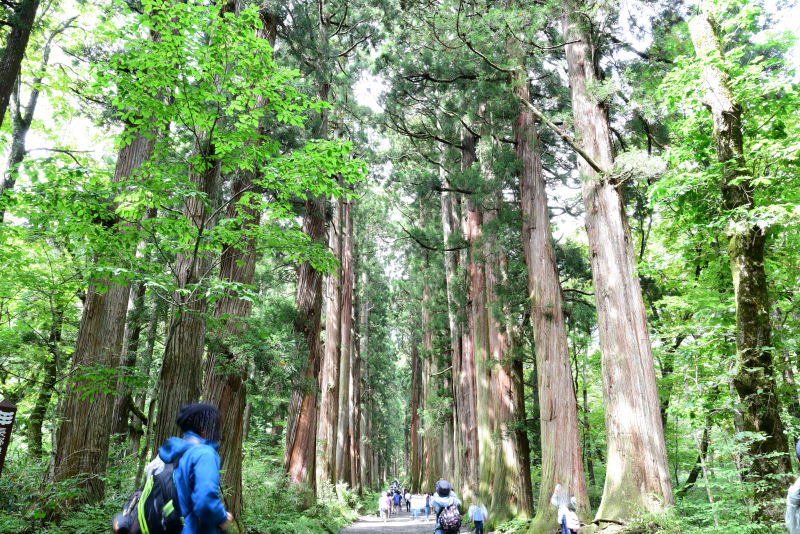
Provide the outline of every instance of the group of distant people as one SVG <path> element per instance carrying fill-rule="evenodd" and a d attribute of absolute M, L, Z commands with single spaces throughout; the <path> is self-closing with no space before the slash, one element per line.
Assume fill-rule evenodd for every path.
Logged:
<path fill-rule="evenodd" d="M 381 496 L 379 500 L 379 508 L 381 517 L 386 521 L 394 513 L 396 516 L 405 506 L 406 511 L 413 514 L 414 519 L 418 519 L 421 513 L 424 511 L 427 520 L 430 514 L 430 493 L 416 494 L 411 494 L 407 488 L 400 488 L 395 490 L 391 489 Z"/>
<path fill-rule="evenodd" d="M 400 487 L 398 481 L 393 481 L 389 488 L 379 499 L 380 517 L 386 522 L 393 513 L 397 515 L 404 505 L 407 512 L 411 512 L 415 520 L 419 519 L 424 510 L 426 521 L 430 518 L 432 508 L 435 514 L 436 523 L 434 529 L 435 534 L 447 534 L 458 532 L 461 526 L 462 517 L 460 513 L 461 502 L 449 482 L 443 479 L 439 479 L 436 484 L 436 490 L 433 494 L 429 492 L 411 494 L 408 488 Z M 484 522 L 488 517 L 485 506 L 472 504 L 469 508 L 468 515 L 475 527 L 475 534 L 484 534 Z"/>

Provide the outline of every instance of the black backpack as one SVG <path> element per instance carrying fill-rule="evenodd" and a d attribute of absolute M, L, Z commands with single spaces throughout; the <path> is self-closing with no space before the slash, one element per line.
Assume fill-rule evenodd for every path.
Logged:
<path fill-rule="evenodd" d="M 458 505 L 454 503 L 442 510 L 439 516 L 439 524 L 442 530 L 446 532 L 456 532 L 460 530 L 462 518 L 460 514 Z"/>
<path fill-rule="evenodd" d="M 168 463 L 164 462 L 163 468 L 157 473 L 148 476 L 142 490 L 136 492 L 129 498 L 124 507 L 122 513 L 115 516 L 112 524 L 115 534 L 180 534 L 183 528 L 183 519 L 178 500 L 177 489 L 174 478 L 174 473 L 183 454 L 181 453 Z"/>

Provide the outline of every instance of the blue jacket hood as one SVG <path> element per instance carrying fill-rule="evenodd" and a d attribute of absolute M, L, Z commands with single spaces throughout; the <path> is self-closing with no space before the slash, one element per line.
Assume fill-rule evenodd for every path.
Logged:
<path fill-rule="evenodd" d="M 173 461 L 175 457 L 185 452 L 189 446 L 200 445 L 207 445 L 211 447 L 215 450 L 219 447 L 219 443 L 210 443 L 190 430 L 184 433 L 183 438 L 173 437 L 168 438 L 166 442 L 159 448 L 159 455 L 164 462 L 168 463 Z"/>

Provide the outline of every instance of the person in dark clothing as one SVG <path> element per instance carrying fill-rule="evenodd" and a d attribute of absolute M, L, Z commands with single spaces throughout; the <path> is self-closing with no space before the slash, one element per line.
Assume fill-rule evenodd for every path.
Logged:
<path fill-rule="evenodd" d="M 397 493 L 394 493 L 393 498 L 394 512 L 399 515 L 400 508 L 401 496 L 399 492 L 395 492 Z"/>

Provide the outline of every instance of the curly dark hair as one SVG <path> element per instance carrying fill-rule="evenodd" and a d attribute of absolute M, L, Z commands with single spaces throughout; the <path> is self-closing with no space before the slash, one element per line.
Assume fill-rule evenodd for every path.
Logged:
<path fill-rule="evenodd" d="M 219 443 L 221 439 L 221 428 L 220 413 L 218 409 L 212 405 L 206 404 L 193 404 L 182 407 L 177 417 L 176 422 L 183 432 L 191 431 L 202 436 L 210 443 Z"/>

